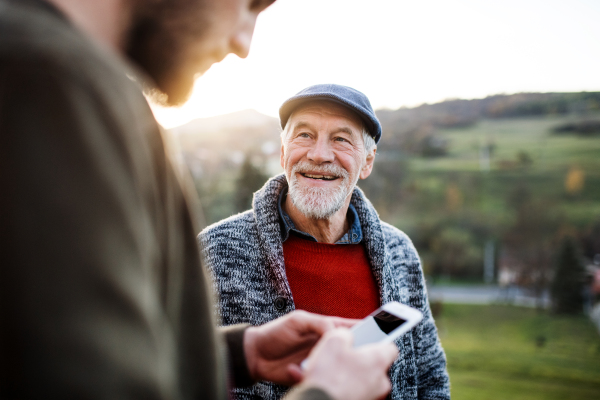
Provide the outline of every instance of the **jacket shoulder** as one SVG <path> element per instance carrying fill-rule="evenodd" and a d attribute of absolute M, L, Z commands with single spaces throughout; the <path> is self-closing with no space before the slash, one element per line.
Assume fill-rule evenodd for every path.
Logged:
<path fill-rule="evenodd" d="M 243 249 L 248 249 L 256 245 L 257 230 L 255 217 L 252 210 L 249 210 L 227 218 L 211 225 L 202 230 L 198 236 L 198 240 L 203 256 L 209 265 L 222 263 L 223 257 L 230 258 L 233 254 L 244 253 Z"/>
<path fill-rule="evenodd" d="M 246 211 L 232 216 L 208 226 L 199 233 L 198 237 L 199 241 L 204 244 L 210 244 L 210 242 L 219 241 L 226 238 L 231 239 L 239 239 L 248 238 L 250 229 L 255 229 L 256 225 L 254 214 L 252 210 L 248 210 Z"/>
<path fill-rule="evenodd" d="M 401 260 L 406 264 L 414 266 L 420 270 L 420 259 L 417 251 L 412 241 L 406 233 L 399 229 L 387 223 L 383 222 L 381 224 L 386 248 L 394 261 Z"/>
<path fill-rule="evenodd" d="M 387 245 L 398 246 L 406 246 L 414 248 L 412 241 L 406 233 L 388 223 L 381 221 L 381 226 L 385 239 Z"/>

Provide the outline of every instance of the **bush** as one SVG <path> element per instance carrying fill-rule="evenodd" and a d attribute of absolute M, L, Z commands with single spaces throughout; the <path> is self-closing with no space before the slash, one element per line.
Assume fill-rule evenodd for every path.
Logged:
<path fill-rule="evenodd" d="M 576 122 L 563 124 L 557 126 L 552 129 L 552 132 L 556 134 L 572 134 L 582 136 L 589 136 L 600 135 L 600 120 L 584 120 Z"/>
<path fill-rule="evenodd" d="M 472 234 L 468 231 L 454 227 L 449 227 L 444 229 L 432 239 L 431 246 L 433 258 L 433 273 L 438 276 L 441 275 L 459 277 L 472 277 L 481 275 L 482 257 L 482 250 L 477 244 Z"/>

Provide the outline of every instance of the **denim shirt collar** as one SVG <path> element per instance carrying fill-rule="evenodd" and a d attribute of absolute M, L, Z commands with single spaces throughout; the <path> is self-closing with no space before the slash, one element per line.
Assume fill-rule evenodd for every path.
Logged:
<path fill-rule="evenodd" d="M 287 195 L 287 188 L 284 188 L 279 195 L 278 204 L 278 209 L 282 228 L 281 230 L 282 242 L 285 242 L 289 237 L 290 231 L 303 239 L 316 242 L 318 240 L 313 236 L 296 228 L 295 225 L 287 213 L 283 209 L 282 205 Z M 334 244 L 359 244 L 362 240 L 362 231 L 357 212 L 354 206 L 351 203 L 348 208 L 347 217 L 350 224 L 350 229 Z"/>

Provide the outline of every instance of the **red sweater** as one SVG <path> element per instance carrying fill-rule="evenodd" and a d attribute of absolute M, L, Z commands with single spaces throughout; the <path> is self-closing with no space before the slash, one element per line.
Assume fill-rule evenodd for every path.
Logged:
<path fill-rule="evenodd" d="M 293 296 L 296 309 L 300 309 L 320 314 L 350 318 L 363 318 L 379 307 L 379 291 L 372 272 L 364 246 L 360 244 L 339 245 L 314 242 L 299 238 L 292 234 L 283 244 L 286 273 Z"/>

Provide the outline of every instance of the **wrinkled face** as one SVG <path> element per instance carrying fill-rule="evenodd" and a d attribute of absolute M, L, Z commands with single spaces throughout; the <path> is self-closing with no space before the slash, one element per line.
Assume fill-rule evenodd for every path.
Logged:
<path fill-rule="evenodd" d="M 162 96 L 155 98 L 168 105 L 176 105 L 185 102 L 189 96 L 195 79 L 198 75 L 205 72 L 212 64 L 220 61 L 231 52 L 242 58 L 247 56 L 258 14 L 270 5 L 275 0 L 136 0 L 138 4 L 127 47 L 127 53 L 153 80 Z"/>
<path fill-rule="evenodd" d="M 363 125 L 358 116 L 348 109 L 335 103 L 319 101 L 308 104 L 295 111 L 288 121 L 282 141 L 281 164 L 284 169 L 289 186 L 289 195 L 295 207 L 308 218 L 327 219 L 344 206 L 349 198 L 359 178 L 364 179 L 370 175 L 375 155 L 367 155 L 362 137 Z"/>

